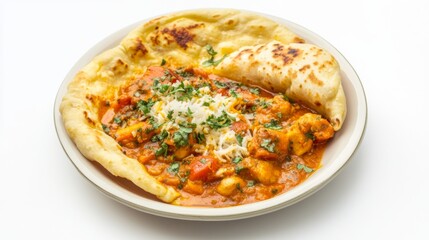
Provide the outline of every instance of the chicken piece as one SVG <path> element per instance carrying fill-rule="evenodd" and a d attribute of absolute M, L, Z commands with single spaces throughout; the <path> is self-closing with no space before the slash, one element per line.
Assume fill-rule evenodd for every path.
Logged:
<path fill-rule="evenodd" d="M 334 136 L 334 130 L 332 126 L 328 121 L 317 114 L 307 113 L 300 117 L 297 121 L 297 123 L 299 126 L 300 131 L 308 135 L 312 135 L 314 137 L 312 137 L 315 142 L 321 142 L 326 141 Z"/>
<path fill-rule="evenodd" d="M 148 141 L 155 133 L 151 124 L 147 122 L 139 122 L 137 123 L 120 129 L 115 133 L 116 141 L 121 142 L 127 140 L 136 140 L 140 143 L 142 143 Z"/>
<path fill-rule="evenodd" d="M 185 147 L 181 147 L 177 149 L 174 153 L 174 157 L 179 160 L 181 160 L 185 158 L 191 154 L 192 152 L 192 147 L 190 146 L 183 146 Z"/>
<path fill-rule="evenodd" d="M 299 156 L 309 151 L 314 143 L 323 142 L 333 137 L 334 133 L 334 129 L 326 119 L 324 119 L 319 115 L 311 113 L 306 113 L 296 120 L 291 127 L 287 130 L 287 135 L 291 143 L 291 148 L 294 153 Z"/>
<path fill-rule="evenodd" d="M 312 148 L 313 142 L 312 138 L 309 136 L 300 131 L 298 124 L 293 124 L 289 130 L 288 129 L 287 135 L 290 141 L 290 146 L 293 153 L 299 156 L 300 156 L 307 152 Z"/>
<path fill-rule="evenodd" d="M 249 153 L 256 158 L 260 159 L 269 160 L 283 160 L 288 154 L 289 144 L 289 140 L 288 136 L 285 132 L 273 130 L 261 127 L 257 127 L 254 131 L 254 135 L 251 141 L 249 142 L 248 147 Z"/>
<path fill-rule="evenodd" d="M 201 181 L 196 182 L 189 180 L 188 180 L 183 188 L 183 190 L 187 192 L 192 194 L 201 195 L 204 191 L 203 185 Z"/>
<path fill-rule="evenodd" d="M 245 158 L 242 163 L 243 167 L 247 168 L 249 171 L 252 177 L 259 182 L 268 185 L 272 184 L 277 183 L 281 173 L 280 169 L 273 164 L 272 162 L 260 160 L 252 158 Z"/>
<path fill-rule="evenodd" d="M 258 105 L 262 106 L 258 108 L 257 109 L 255 117 L 256 122 L 260 123 L 261 124 L 269 123 L 272 119 L 287 120 L 292 113 L 293 113 L 293 108 L 289 101 L 284 100 L 282 96 L 278 95 L 273 97 L 271 101 L 262 102 Z"/>
<path fill-rule="evenodd" d="M 234 174 L 236 170 L 234 166 L 225 166 L 227 167 L 222 167 L 217 170 L 215 174 L 215 177 L 220 178 L 225 178 L 226 176 L 230 176 Z"/>
<path fill-rule="evenodd" d="M 230 196 L 233 194 L 238 191 L 242 191 L 242 190 L 246 185 L 246 183 L 241 177 L 237 176 L 232 176 L 222 179 L 222 180 L 216 188 L 216 191 L 220 194 L 224 196 Z"/>

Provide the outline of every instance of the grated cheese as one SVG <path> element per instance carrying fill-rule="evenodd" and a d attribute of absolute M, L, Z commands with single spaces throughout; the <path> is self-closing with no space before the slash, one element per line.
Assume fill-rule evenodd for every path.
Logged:
<path fill-rule="evenodd" d="M 205 134 L 205 145 L 197 144 L 194 147 L 196 151 L 204 155 L 211 153 L 218 157 L 222 162 L 229 161 L 236 157 L 244 157 L 248 156 L 247 143 L 251 138 L 251 134 L 249 130 L 243 138 L 242 145 L 239 144 L 236 138 L 236 133 L 228 127 L 224 127 L 216 130 L 209 127 L 205 122 L 210 116 L 219 117 L 225 112 L 231 117 L 238 121 L 238 114 L 233 108 L 237 102 L 237 98 L 223 96 L 220 94 L 211 95 L 213 94 L 208 87 L 203 87 L 198 90 L 198 94 L 193 94 L 192 98 L 180 101 L 172 94 L 160 95 L 158 100 L 153 106 L 150 114 L 158 124 L 161 124 L 161 130 L 179 130 L 180 124 L 187 123 L 195 124 L 194 132 Z M 177 87 L 178 83 L 172 84 L 172 86 Z M 247 123 L 250 123 L 246 116 Z M 167 118 L 170 114 L 171 119 Z M 190 84 L 185 81 L 184 84 Z"/>

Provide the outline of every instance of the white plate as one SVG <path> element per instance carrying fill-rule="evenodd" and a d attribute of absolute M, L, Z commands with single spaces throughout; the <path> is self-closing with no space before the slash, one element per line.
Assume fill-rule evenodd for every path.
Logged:
<path fill-rule="evenodd" d="M 314 33 L 296 24 L 284 19 L 264 14 L 256 13 L 257 14 L 264 15 L 282 24 L 286 25 L 289 29 L 309 42 L 323 48 L 332 54 L 337 60 L 341 68 L 342 82 L 347 100 L 347 117 L 342 128 L 335 136 L 328 146 L 323 157 L 321 168 L 305 181 L 288 192 L 267 200 L 246 205 L 223 208 L 202 208 L 175 206 L 161 202 L 126 181 L 112 176 L 96 164 L 92 163 L 83 156 L 68 136 L 64 127 L 59 110 L 59 106 L 70 82 L 78 71 L 87 64 L 96 56 L 108 49 L 116 46 L 129 32 L 148 19 L 139 22 L 126 27 L 109 36 L 97 44 L 81 57 L 66 76 L 59 90 L 55 101 L 54 112 L 55 125 L 59 139 L 68 157 L 82 175 L 108 196 L 124 204 L 141 211 L 160 216 L 179 219 L 214 221 L 246 218 L 271 212 L 293 204 L 309 196 L 324 186 L 335 177 L 350 159 L 362 140 L 367 120 L 367 105 L 364 90 L 357 74 L 341 53 L 329 43 Z"/>

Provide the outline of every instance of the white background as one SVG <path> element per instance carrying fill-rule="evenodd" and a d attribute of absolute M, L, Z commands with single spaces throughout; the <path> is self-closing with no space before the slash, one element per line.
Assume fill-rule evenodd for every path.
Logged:
<path fill-rule="evenodd" d="M 376 1 L 370 0 L 349 2 L 328 0 L 320 1 L 201 1 L 178 1 L 164 0 L 142 1 L 86 1 L 78 0 L 60 3 L 55 1 L 13 1 L 5 2 L 0 0 L 0 226 L 0 239 L 247 239 L 429 239 L 429 111 L 429 4 L 425 1 Z M 53 106 L 56 93 L 64 77 L 77 60 L 91 47 L 106 36 L 127 25 L 152 16 L 188 8 L 203 8 L 207 7 L 227 7 L 251 10 L 282 17 L 299 24 L 319 34 L 335 46 L 351 63 L 361 78 L 368 100 L 368 122 L 365 138 L 352 161 L 336 179 L 311 197 L 280 211 L 253 218 L 228 222 L 196 222 L 166 219 L 133 210 L 105 196 L 78 173 L 63 151 L 56 136 L 53 120 Z"/>

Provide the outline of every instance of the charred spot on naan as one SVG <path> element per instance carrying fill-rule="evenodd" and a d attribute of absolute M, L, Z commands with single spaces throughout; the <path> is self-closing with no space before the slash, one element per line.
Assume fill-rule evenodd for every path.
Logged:
<path fill-rule="evenodd" d="M 167 44 L 171 44 L 172 42 L 176 42 L 179 46 L 185 50 L 189 47 L 188 43 L 193 41 L 195 34 L 192 33 L 192 29 L 193 29 L 205 26 L 202 22 L 201 24 L 194 24 L 184 27 L 180 27 L 174 26 L 171 28 L 166 27 L 160 31 L 156 31 L 153 41 L 154 45 L 155 45 L 159 44 L 158 40 L 160 37 L 164 37 L 164 38 L 167 42 Z"/>
<path fill-rule="evenodd" d="M 249 53 L 249 56 L 252 52 L 253 51 L 249 48 L 245 49 L 244 49 L 239 52 L 235 57 L 235 59 L 239 59 L 244 55 L 248 53 Z"/>
<path fill-rule="evenodd" d="M 282 59 L 283 63 L 283 65 L 287 65 L 293 62 L 294 59 L 298 57 L 301 53 L 301 50 L 290 47 L 289 47 L 286 49 L 285 50 L 284 45 L 277 43 L 272 46 L 276 47 L 272 50 L 273 56 L 273 58 L 278 58 Z"/>
<path fill-rule="evenodd" d="M 124 74 L 128 69 L 128 64 L 123 61 L 124 60 L 119 59 L 118 58 L 114 64 L 111 69 L 113 73 L 117 76 Z"/>
<path fill-rule="evenodd" d="M 134 40 L 133 44 L 130 45 L 128 49 L 125 50 L 128 52 L 131 59 L 134 60 L 138 59 L 144 56 L 148 53 L 148 51 L 146 47 L 142 42 L 141 38 L 139 37 Z"/>
<path fill-rule="evenodd" d="M 316 77 L 316 76 L 312 70 L 311 72 L 308 76 L 308 78 L 312 83 L 317 85 L 321 87 L 324 85 L 323 81 L 322 81 Z"/>

